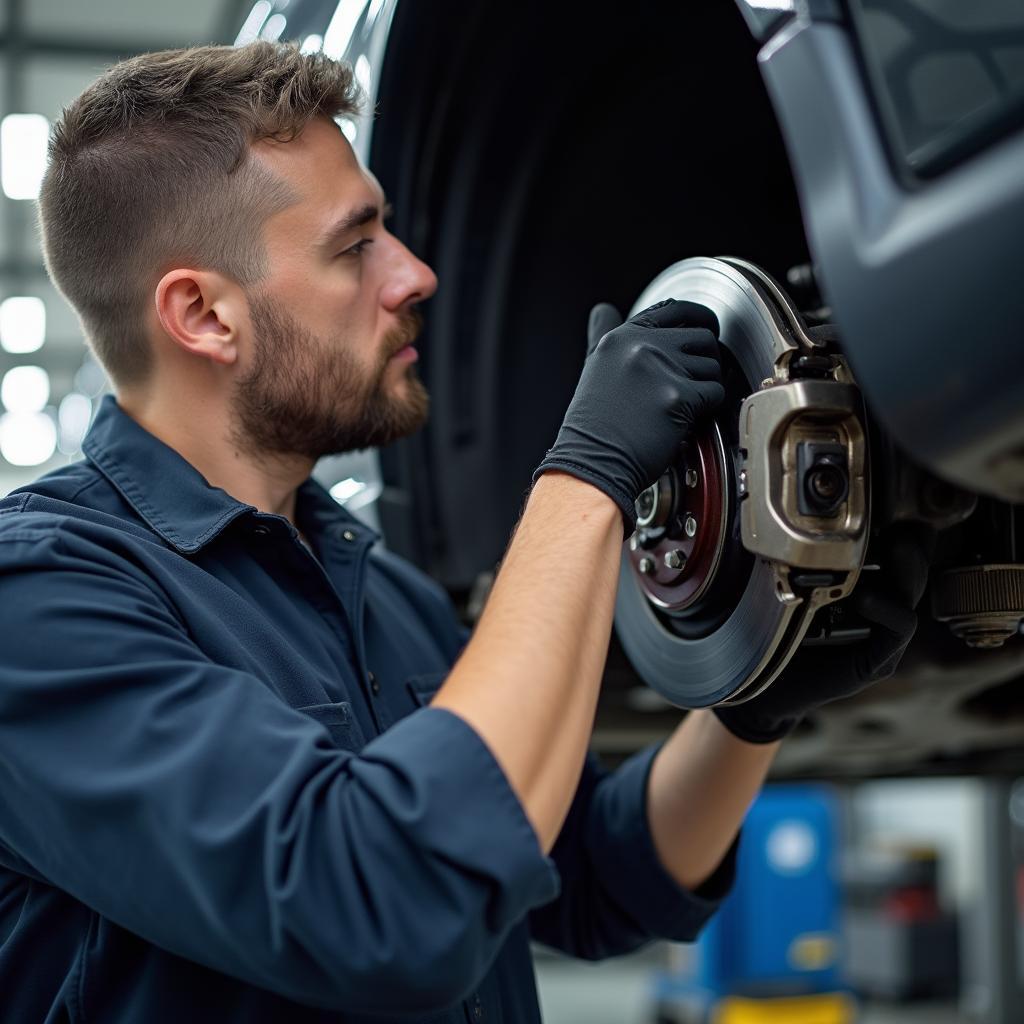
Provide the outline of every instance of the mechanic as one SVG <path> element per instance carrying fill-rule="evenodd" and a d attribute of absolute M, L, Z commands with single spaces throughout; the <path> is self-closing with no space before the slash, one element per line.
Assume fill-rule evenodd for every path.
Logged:
<path fill-rule="evenodd" d="M 769 692 L 741 707 L 690 713 L 668 741 L 607 774 L 586 754 L 610 632 L 623 535 L 633 531 L 633 502 L 721 397 L 713 315 L 701 306 L 669 300 L 622 324 L 610 306 L 595 307 L 585 368 L 554 445 L 544 459 L 482 618 L 469 642 L 442 589 L 393 554 L 309 478 L 319 456 L 391 442 L 423 424 L 429 401 L 415 373 L 416 308 L 435 292 L 435 275 L 384 227 L 385 197 L 333 120 L 358 111 L 359 94 L 347 65 L 263 41 L 243 48 L 207 47 L 144 55 L 114 66 L 70 105 L 55 128 L 40 204 L 46 261 L 113 382 L 84 445 L 85 456 L 0 502 L 0 793 L 0 990 L 5 1021 L 539 1021 L 529 938 L 590 959 L 626 952 L 655 937 L 691 940 L 729 888 L 738 828 L 782 738 L 806 710 L 892 672 L 912 634 L 925 568 L 912 552 L 863 599 L 861 612 L 878 624 L 870 640 L 835 664 L 798 658 Z"/>

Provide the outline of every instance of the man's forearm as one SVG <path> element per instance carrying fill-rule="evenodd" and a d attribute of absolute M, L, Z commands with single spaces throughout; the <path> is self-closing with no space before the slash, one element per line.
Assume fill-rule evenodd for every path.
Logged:
<path fill-rule="evenodd" d="M 475 633 L 432 705 L 448 709 L 468 722 L 489 746 L 519 798 L 545 852 L 554 844 L 574 795 L 588 745 L 611 628 L 622 540 L 622 515 L 613 501 L 594 487 L 565 474 L 552 472 L 538 478 Z"/>
<path fill-rule="evenodd" d="M 691 711 L 659 752 L 652 766 L 647 793 L 647 811 L 654 843 L 662 864 L 681 886 L 694 890 L 711 875 L 731 845 L 750 805 L 763 782 L 780 744 L 750 744 L 736 738 L 708 711 Z"/>

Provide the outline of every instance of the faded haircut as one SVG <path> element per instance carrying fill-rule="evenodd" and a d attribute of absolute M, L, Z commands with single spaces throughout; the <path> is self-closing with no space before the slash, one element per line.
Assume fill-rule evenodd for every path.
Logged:
<path fill-rule="evenodd" d="M 252 157 L 251 144 L 263 139 L 291 140 L 315 117 L 358 113 L 362 98 L 349 66 L 318 54 L 301 54 L 296 46 L 261 41 L 242 47 L 206 46 L 139 55 L 111 67 L 64 110 L 50 137 L 48 168 L 41 188 L 39 212 L 45 262 L 54 283 L 78 313 L 88 341 L 115 384 L 128 385 L 146 380 L 153 360 L 143 325 L 159 277 L 176 266 L 220 271 L 248 289 L 268 271 L 261 230 L 267 217 L 296 200 L 290 188 Z"/>

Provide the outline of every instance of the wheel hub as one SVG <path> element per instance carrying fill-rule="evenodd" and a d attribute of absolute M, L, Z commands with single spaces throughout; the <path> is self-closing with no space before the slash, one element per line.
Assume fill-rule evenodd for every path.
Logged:
<path fill-rule="evenodd" d="M 683 611 L 699 600 L 713 580 L 720 561 L 726 533 L 726 511 L 729 507 L 725 452 L 720 430 L 714 425 L 680 450 L 679 460 L 657 482 L 642 493 L 636 503 L 637 529 L 629 541 L 629 556 L 646 597 L 657 606 L 669 612 Z"/>

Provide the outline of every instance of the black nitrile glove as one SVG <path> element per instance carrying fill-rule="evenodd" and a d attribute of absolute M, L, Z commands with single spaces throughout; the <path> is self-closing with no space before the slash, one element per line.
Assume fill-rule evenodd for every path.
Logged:
<path fill-rule="evenodd" d="M 681 443 L 689 436 L 694 423 L 714 409 L 724 398 L 717 347 L 718 322 L 713 312 L 701 305 L 669 298 L 638 314 L 624 324 L 613 306 L 599 303 L 591 312 L 588 333 L 588 353 L 576 391 L 554 444 L 536 470 L 533 479 L 550 470 L 563 471 L 593 484 L 613 499 L 621 508 L 627 536 L 635 529 L 634 503 L 639 493 L 656 481 L 672 462 Z"/>
<path fill-rule="evenodd" d="M 893 675 L 918 626 L 915 610 L 927 585 L 931 532 L 918 524 L 899 524 L 890 528 L 878 546 L 880 569 L 863 574 L 848 602 L 872 627 L 870 637 L 857 643 L 832 647 L 810 647 L 798 650 L 779 677 L 760 695 L 740 705 L 714 707 L 714 713 L 733 734 L 746 741 L 756 743 L 774 742 L 788 734 L 804 714 L 826 703 L 854 695 L 871 684 Z"/>

